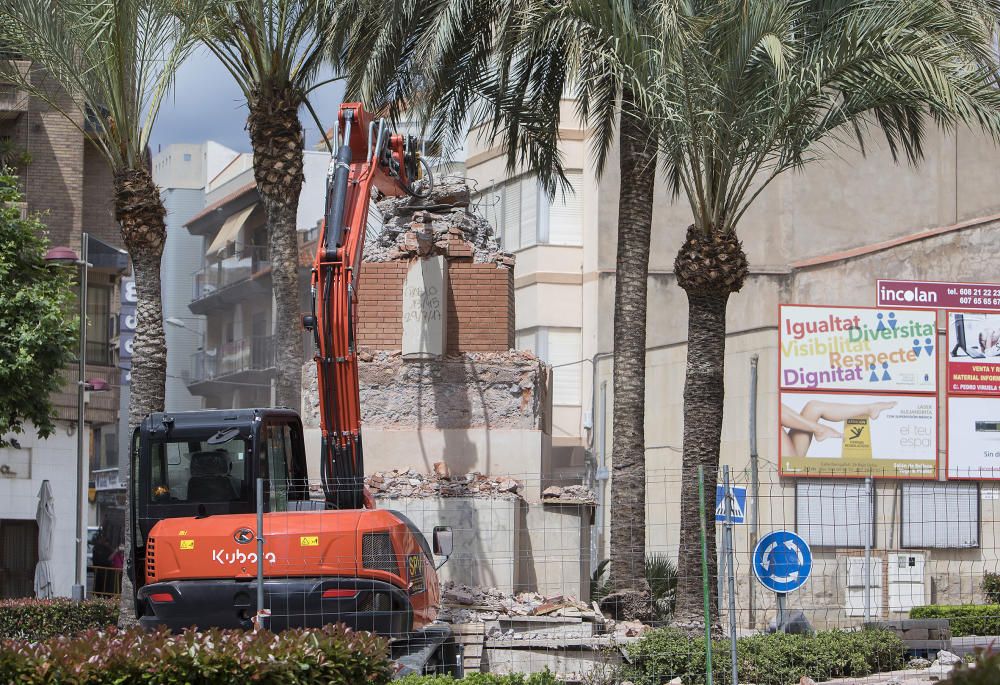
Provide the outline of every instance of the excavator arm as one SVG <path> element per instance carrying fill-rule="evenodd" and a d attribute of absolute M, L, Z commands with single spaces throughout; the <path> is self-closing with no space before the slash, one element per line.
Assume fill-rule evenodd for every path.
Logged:
<path fill-rule="evenodd" d="M 356 337 L 358 286 L 372 187 L 389 196 L 414 195 L 412 185 L 419 177 L 420 158 L 413 138 L 389 133 L 384 120 L 373 120 L 360 103 L 343 103 L 340 108 L 334 134 L 336 153 L 328 174 L 325 212 L 311 277 L 313 312 L 303 318 L 304 326 L 314 333 L 318 379 L 319 413 L 322 432 L 321 476 L 327 504 L 338 509 L 357 509 L 372 503 L 365 490 Z"/>

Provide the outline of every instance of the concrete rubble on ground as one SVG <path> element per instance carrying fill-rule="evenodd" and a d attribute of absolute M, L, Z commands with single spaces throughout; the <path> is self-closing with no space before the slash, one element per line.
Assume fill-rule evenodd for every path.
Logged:
<path fill-rule="evenodd" d="M 366 241 L 363 257 L 365 261 L 378 262 L 441 255 L 451 258 L 470 258 L 477 263 L 496 263 L 499 268 L 513 268 L 514 256 L 502 251 L 494 230 L 486 219 L 469 211 L 470 191 L 465 179 L 447 177 L 436 182 L 426 198 L 407 196 L 386 198 L 376 203 L 382 214 L 383 226 L 379 234 Z"/>
<path fill-rule="evenodd" d="M 542 493 L 542 500 L 547 503 L 560 502 L 573 503 L 596 504 L 597 499 L 595 493 L 585 486 L 579 485 L 571 485 L 569 486 L 552 486 L 545 488 Z"/>
<path fill-rule="evenodd" d="M 366 476 L 365 482 L 376 499 L 447 497 L 468 497 L 490 499 L 520 499 L 518 492 L 521 486 L 516 480 L 506 477 L 493 477 L 477 473 L 455 476 L 434 474 L 426 475 L 412 469 L 376 472 Z"/>
<path fill-rule="evenodd" d="M 908 670 L 878 673 L 863 677 L 853 678 L 840 678 L 823 682 L 818 685 L 928 685 L 944 680 L 949 677 L 958 664 L 962 663 L 962 658 L 951 652 L 944 650 L 939 650 L 933 663 L 925 659 L 915 658 L 908 661 Z"/>
<path fill-rule="evenodd" d="M 639 622 L 614 621 L 605 617 L 594 604 L 589 605 L 573 597 L 567 596 L 546 597 L 536 592 L 506 593 L 494 588 L 472 586 L 445 582 L 442 586 L 442 606 L 439 619 L 453 624 L 486 623 L 512 619 L 527 623 L 538 622 L 529 630 L 503 630 L 496 626 L 491 627 L 486 637 L 490 639 L 529 640 L 576 640 L 601 635 L 622 638 L 639 636 L 652 628 Z M 562 624 L 595 624 L 576 632 Z"/>

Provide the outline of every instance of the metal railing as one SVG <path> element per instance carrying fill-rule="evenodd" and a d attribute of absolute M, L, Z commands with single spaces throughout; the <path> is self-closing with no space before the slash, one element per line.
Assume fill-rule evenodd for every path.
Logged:
<path fill-rule="evenodd" d="M 259 245 L 246 245 L 239 248 L 237 252 L 233 255 L 208 264 L 194 273 L 194 291 L 192 296 L 194 301 L 207 297 L 217 291 L 245 280 L 270 267 L 268 247 Z"/>
<path fill-rule="evenodd" d="M 275 352 L 273 336 L 255 336 L 227 343 L 215 349 L 200 351 L 194 354 L 192 360 L 192 371 L 190 383 L 202 382 L 247 371 L 265 371 L 274 367 Z"/>

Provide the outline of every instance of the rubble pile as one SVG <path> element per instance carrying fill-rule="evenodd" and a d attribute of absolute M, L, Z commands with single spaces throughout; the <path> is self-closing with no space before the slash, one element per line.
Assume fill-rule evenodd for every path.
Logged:
<path fill-rule="evenodd" d="M 442 583 L 442 606 L 438 618 L 442 621 L 455 624 L 470 623 L 489 623 L 506 618 L 530 620 L 540 618 L 560 618 L 598 624 L 596 632 L 602 634 L 611 634 L 617 637 L 636 637 L 652 628 L 639 622 L 623 621 L 614 621 L 605 617 L 595 604 L 588 605 L 570 596 L 546 597 L 536 592 L 506 593 L 494 588 L 483 588 L 446 581 Z M 497 626 L 489 627 L 487 637 L 516 640 L 546 638 L 544 626 L 527 632 L 503 631 Z M 568 637 L 565 631 L 552 632 L 551 637 L 555 639 Z"/>
<path fill-rule="evenodd" d="M 543 502 L 551 503 L 554 502 L 560 502 L 580 504 L 596 504 L 597 500 L 595 493 L 585 486 L 579 485 L 573 485 L 569 486 L 551 486 L 542 491 L 542 496 Z"/>
<path fill-rule="evenodd" d="M 502 268 L 513 268 L 514 256 L 501 250 L 495 231 L 486 219 L 469 211 L 470 191 L 464 179 L 446 178 L 434 185 L 428 197 L 420 198 L 408 196 L 386 198 L 376 204 L 382 214 L 383 226 L 377 235 L 365 242 L 364 261 L 377 262 L 441 255 L 451 258 L 470 258 L 476 263 L 495 263 Z"/>
<path fill-rule="evenodd" d="M 447 497 L 468 497 L 484 499 L 519 499 L 520 484 L 511 478 L 488 476 L 478 473 L 452 477 L 443 463 L 439 463 L 434 465 L 436 472 L 431 475 L 422 474 L 413 469 L 373 473 L 365 478 L 366 484 L 376 499 Z"/>

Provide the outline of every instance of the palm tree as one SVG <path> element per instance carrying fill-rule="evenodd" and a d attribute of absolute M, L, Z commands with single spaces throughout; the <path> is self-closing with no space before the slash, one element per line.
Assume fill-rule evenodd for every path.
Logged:
<path fill-rule="evenodd" d="M 721 429 L 726 302 L 748 276 L 747 260 L 734 230 L 747 207 L 776 175 L 814 159 L 825 144 L 850 136 L 862 147 L 873 129 L 882 129 L 895 155 L 900 149 L 911 162 L 919 159 L 924 117 L 929 114 L 945 125 L 963 121 L 996 131 L 995 98 L 987 74 L 974 65 L 989 63 L 989 27 L 996 24 L 991 5 L 973 0 L 886 0 L 790 2 L 717 0 L 652 3 L 623 0 L 476 0 L 464 3 L 391 3 L 356 0 L 346 5 L 342 59 L 350 76 L 348 89 L 382 105 L 389 114 L 420 106 L 442 135 L 462 133 L 469 120 L 490 123 L 487 134 L 499 139 L 507 154 L 508 168 L 529 167 L 553 193 L 562 173 L 558 152 L 559 102 L 564 95 L 575 96 L 579 118 L 594 128 L 594 155 L 598 171 L 604 168 L 613 137 L 619 136 L 620 191 L 614 329 L 615 338 L 611 547 L 612 609 L 631 617 L 648 616 L 648 585 L 642 575 L 645 539 L 644 377 L 647 270 L 655 161 L 659 158 L 671 191 L 689 201 L 694 221 L 674 270 L 689 299 L 689 359 L 685 389 L 684 479 L 677 623 L 703 625 L 696 471 L 700 463 L 710 484 L 717 478 Z M 709 549 L 714 549 L 714 524 L 709 523 Z"/>
<path fill-rule="evenodd" d="M 713 0 L 674 4 L 657 18 L 661 60 L 647 93 L 670 191 L 689 204 L 693 220 L 674 263 L 675 277 L 687 294 L 689 321 L 684 407 L 682 501 L 676 623 L 696 628 L 704 627 L 697 472 L 703 466 L 708 488 L 717 483 L 723 410 L 726 312 L 729 295 L 740 290 L 748 274 L 748 263 L 736 231 L 751 204 L 778 175 L 816 160 L 834 144 L 855 145 L 863 152 L 870 137 L 881 130 L 894 157 L 901 155 L 914 164 L 921 158 L 921 143 L 928 121 L 947 128 L 959 124 L 981 127 L 996 140 L 1000 137 L 1000 91 L 996 89 L 991 37 L 997 19 L 976 2 L 924 0 L 834 0 L 799 2 Z M 709 516 L 707 549 L 715 550 L 714 517 Z M 715 554 L 710 554 L 710 576 L 716 575 Z M 714 611 L 716 583 L 710 579 Z"/>
<path fill-rule="evenodd" d="M 536 173 L 550 196 L 565 182 L 558 146 L 561 102 L 564 95 L 575 97 L 577 117 L 595 128 L 592 151 L 598 173 L 604 172 L 616 136 L 620 142 L 617 159 L 620 175 L 614 330 L 614 388 L 610 541 L 610 592 L 601 601 L 606 611 L 631 619 L 652 617 L 652 606 L 645 571 L 645 332 L 647 280 L 656 166 L 655 132 L 638 94 L 648 89 L 640 77 L 645 63 L 651 66 L 649 30 L 642 30 L 643 16 L 634 11 L 641 4 L 624 0 L 550 2 L 546 0 L 476 0 L 466 3 L 390 3 L 355 0 L 342 6 L 336 57 L 348 79 L 348 90 L 393 118 L 407 108 L 419 113 L 433 136 L 446 139 L 464 136 L 469 121 L 488 123 L 486 137 L 499 141 L 506 153 L 509 174 L 525 168 Z M 628 81 L 619 58 L 629 55 Z"/>
<path fill-rule="evenodd" d="M 161 11 L 157 0 L 6 0 L 6 41 L 36 65 L 27 79 L 15 70 L 4 75 L 28 89 L 77 127 L 106 159 L 114 176 L 114 209 L 124 243 L 131 257 L 138 299 L 128 420 L 132 429 L 149 413 L 164 410 L 166 351 L 162 319 L 160 263 L 166 235 L 163 202 L 150 172 L 149 139 L 161 102 L 189 45 L 186 33 L 174 18 Z M 125 577 L 122 590 L 123 618 L 131 615 L 132 592 Z"/>
<path fill-rule="evenodd" d="M 177 14 L 221 61 L 244 93 L 249 111 L 247 122 L 251 140 L 256 186 L 265 208 L 275 304 L 276 394 L 277 404 L 299 410 L 303 354 L 296 217 L 303 180 L 304 135 L 298 112 L 303 105 L 313 112 L 307 98 L 311 90 L 330 82 L 318 80 L 336 14 L 334 0 L 177 0 Z"/>

